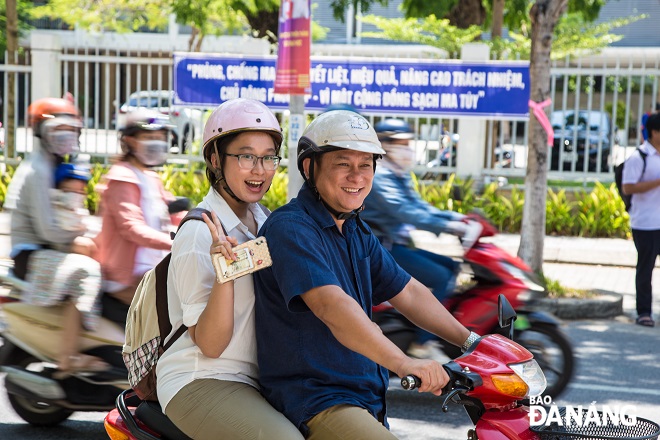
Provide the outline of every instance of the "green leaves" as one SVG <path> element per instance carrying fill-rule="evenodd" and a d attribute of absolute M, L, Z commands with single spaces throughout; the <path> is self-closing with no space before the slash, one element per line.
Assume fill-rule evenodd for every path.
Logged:
<path fill-rule="evenodd" d="M 277 171 L 273 179 L 270 189 L 264 196 L 261 203 L 272 211 L 287 203 L 288 176 L 286 167 Z"/>
<path fill-rule="evenodd" d="M 571 188 L 563 188 L 555 191 L 549 188 L 546 201 L 546 235 L 630 238 L 629 216 L 613 182 L 608 187 L 597 181 L 592 191 L 588 192 L 581 189 L 576 191 Z M 474 192 L 472 180 L 462 181 L 452 174 L 446 182 L 422 183 L 413 177 L 414 186 L 424 200 L 441 210 L 451 210 L 465 214 L 477 209 L 483 211 L 488 219 L 497 227 L 500 232 L 519 233 L 521 228 L 524 203 L 524 190 L 515 185 L 510 188 L 501 188 L 495 183 L 485 186 L 481 194 Z M 460 199 L 454 197 L 457 188 L 462 195 Z"/>
<path fill-rule="evenodd" d="M 429 45 L 447 51 L 450 56 L 459 53 L 464 44 L 480 40 L 485 29 L 480 26 L 474 25 L 466 29 L 460 29 L 453 25 L 446 19 L 439 19 L 434 15 L 419 19 L 415 18 L 400 18 L 388 19 L 369 14 L 361 19 L 365 23 L 372 24 L 378 28 L 379 32 L 363 32 L 362 36 L 367 37 Z M 565 14 L 559 21 L 555 29 L 552 50 L 552 59 L 558 59 L 583 52 L 596 52 L 623 38 L 611 32 L 614 30 L 648 17 L 647 15 L 632 16 L 597 24 L 591 24 L 588 20 L 592 20 L 593 12 L 582 11 Z M 519 24 L 513 27 L 509 17 L 507 21 L 509 28 L 509 39 L 498 38 L 481 41 L 491 46 L 491 52 L 501 58 L 509 58 L 530 59 L 531 41 L 530 35 L 531 23 L 528 14 L 515 14 Z M 600 0 L 578 0 L 582 3 L 598 3 Z M 508 14 L 514 14 L 512 9 Z"/>
<path fill-rule="evenodd" d="M 556 191 L 549 188 L 546 201 L 546 235 L 630 238 L 629 216 L 613 182 L 608 187 L 597 181 L 594 188 L 589 192 L 582 190 L 574 191 L 564 188 Z M 462 182 L 452 176 L 447 182 L 427 184 L 415 181 L 419 193 L 426 201 L 440 209 L 468 213 L 476 208 L 482 210 L 490 221 L 502 232 L 519 233 L 521 227 L 524 202 L 524 191 L 515 185 L 508 189 L 499 188 L 495 183 L 486 186 L 481 194 L 477 195 L 472 188 L 472 183 Z M 452 188 L 459 186 L 464 194 L 462 202 L 452 198 Z"/>
<path fill-rule="evenodd" d="M 363 32 L 361 36 L 379 38 L 396 41 L 403 41 L 427 45 L 444 50 L 451 54 L 458 53 L 464 44 L 477 40 L 482 32 L 481 27 L 474 25 L 466 29 L 461 29 L 450 24 L 449 19 L 438 19 L 434 14 L 422 19 L 411 18 L 405 19 L 401 18 L 389 19 L 373 15 L 363 16 L 361 21 L 376 26 L 382 32 Z"/>
<path fill-rule="evenodd" d="M 15 171 L 15 168 L 9 165 L 1 164 L 5 168 L 0 176 L 0 209 L 4 204 L 6 198 L 8 186 Z"/>
<path fill-rule="evenodd" d="M 72 27 L 77 24 L 83 28 L 95 32 L 111 31 L 122 32 L 134 31 L 142 27 L 161 30 L 168 26 L 168 13 L 172 10 L 167 0 L 97 0 L 93 1 L 83 0 L 50 0 L 46 5 L 35 7 L 32 11 L 32 15 L 36 18 L 48 17 L 61 19 Z"/>

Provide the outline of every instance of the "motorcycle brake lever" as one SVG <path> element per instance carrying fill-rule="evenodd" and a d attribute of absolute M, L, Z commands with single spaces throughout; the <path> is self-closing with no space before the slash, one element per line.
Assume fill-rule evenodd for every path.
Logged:
<path fill-rule="evenodd" d="M 449 409 L 448 404 L 451 400 L 451 402 L 458 403 L 453 399 L 458 395 L 466 393 L 470 389 L 463 386 L 458 386 L 452 390 L 447 394 L 443 400 L 441 408 L 443 412 L 447 413 Z"/>

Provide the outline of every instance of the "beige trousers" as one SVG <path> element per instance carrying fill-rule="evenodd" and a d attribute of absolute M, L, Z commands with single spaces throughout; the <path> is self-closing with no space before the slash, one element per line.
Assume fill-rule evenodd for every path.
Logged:
<path fill-rule="evenodd" d="M 182 431 L 190 437 L 196 440 L 303 440 L 302 434 L 286 417 L 272 407 L 255 388 L 247 384 L 213 379 L 201 379 L 194 381 L 182 388 L 168 404 L 165 412 L 169 419 Z"/>
<path fill-rule="evenodd" d="M 319 413 L 307 422 L 310 434 L 307 440 L 396 440 L 396 438 L 386 427 L 375 418 L 364 408 L 348 405 L 337 405 Z"/>

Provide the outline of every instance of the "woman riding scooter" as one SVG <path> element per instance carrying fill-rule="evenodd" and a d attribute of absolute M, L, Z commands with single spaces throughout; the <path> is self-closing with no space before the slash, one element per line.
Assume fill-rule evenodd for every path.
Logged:
<path fill-rule="evenodd" d="M 410 173 L 411 169 L 414 164 L 414 152 L 409 145 L 415 135 L 406 121 L 399 119 L 384 119 L 374 126 L 383 147 L 387 153 L 376 171 L 371 192 L 365 201 L 365 209 L 361 216 L 369 225 L 386 249 L 388 249 L 399 265 L 416 279 L 428 286 L 439 300 L 445 298 L 453 289 L 459 264 L 448 257 L 428 252 L 414 247 L 411 236 L 411 231 L 418 229 L 429 231 L 437 234 L 445 232 L 462 237 L 463 245 L 468 247 L 478 237 L 481 227 L 478 223 L 464 222 L 465 216 L 455 212 L 440 210 L 425 202 L 414 189 Z M 416 342 L 411 344 L 408 353 L 412 357 L 446 359 L 435 345 L 433 335 L 419 328 Z"/>
<path fill-rule="evenodd" d="M 172 240 L 169 233 L 173 223 L 178 224 L 182 216 L 170 216 L 168 204 L 176 198 L 165 190 L 159 176 L 150 168 L 163 165 L 167 161 L 168 144 L 167 139 L 171 125 L 166 117 L 152 110 L 140 109 L 127 114 L 125 122 L 119 131 L 119 140 L 123 154 L 118 162 L 112 166 L 104 178 L 103 184 L 98 187 L 101 194 L 102 227 L 97 239 L 99 245 L 104 294 L 102 298 L 104 316 L 124 327 L 128 310 L 138 284 L 144 274 L 159 263 L 171 248 Z"/>
<path fill-rule="evenodd" d="M 80 132 L 82 125 L 78 108 L 69 101 L 58 98 L 45 98 L 33 102 L 28 109 L 29 123 L 35 136 L 34 149 L 29 158 L 20 165 L 10 185 L 7 207 L 11 209 L 11 235 L 12 249 L 10 255 L 14 261 L 14 276 L 32 283 L 32 289 L 24 299 L 28 303 L 47 306 L 63 305 L 63 325 L 59 351 L 58 366 L 61 374 L 84 370 L 97 370 L 107 368 L 106 364 L 96 357 L 76 353 L 78 342 L 77 336 L 83 324 L 90 330 L 98 323 L 98 298 L 100 283 L 100 269 L 98 263 L 87 255 L 92 255 L 96 248 L 90 238 L 84 237 L 85 229 L 73 227 L 60 221 L 54 204 L 56 169 L 77 151 Z"/>

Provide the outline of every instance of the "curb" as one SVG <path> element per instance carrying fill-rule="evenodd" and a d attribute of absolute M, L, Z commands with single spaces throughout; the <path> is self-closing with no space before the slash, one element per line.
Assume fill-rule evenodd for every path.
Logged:
<path fill-rule="evenodd" d="M 539 299 L 537 303 L 539 307 L 561 319 L 609 319 L 623 314 L 623 295 L 613 292 L 601 290 L 594 290 L 599 295 L 594 298 L 581 299 L 577 298 L 547 298 Z"/>

